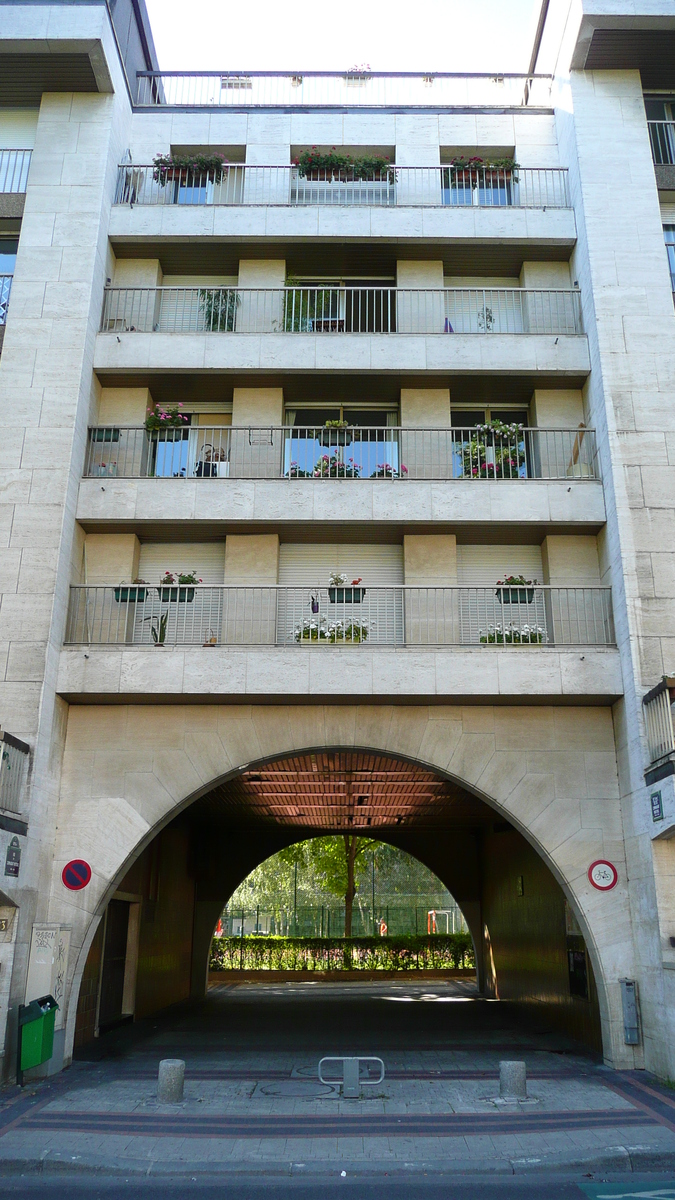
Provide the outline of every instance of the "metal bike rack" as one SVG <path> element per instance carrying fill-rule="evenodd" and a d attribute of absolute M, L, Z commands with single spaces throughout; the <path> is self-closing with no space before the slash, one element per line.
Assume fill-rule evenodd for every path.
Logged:
<path fill-rule="evenodd" d="M 326 1056 L 319 1061 L 318 1076 L 321 1083 L 328 1084 L 340 1083 L 344 1098 L 359 1098 L 361 1094 L 361 1086 L 373 1086 L 384 1082 L 385 1070 L 383 1060 L 376 1056 Z M 322 1072 L 323 1066 L 328 1063 L 342 1063 L 342 1077 L 325 1078 Z M 360 1065 L 369 1063 L 378 1063 L 380 1073 L 377 1078 L 372 1078 L 369 1074 L 362 1078 Z"/>

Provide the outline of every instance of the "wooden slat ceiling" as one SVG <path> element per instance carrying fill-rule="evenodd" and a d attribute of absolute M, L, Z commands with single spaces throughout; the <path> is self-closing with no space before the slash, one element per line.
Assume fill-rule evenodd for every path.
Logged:
<path fill-rule="evenodd" d="M 85 53 L 45 53 L 29 54 L 0 54 L 0 105 L 18 107 L 30 105 L 38 107 L 44 92 L 95 92 L 99 90 L 89 56 Z"/>
<path fill-rule="evenodd" d="M 337 831 L 443 823 L 472 827 L 495 814 L 461 789 L 424 768 L 397 758 L 364 751 L 325 750 L 288 757 L 250 770 L 218 787 L 205 798 L 210 814 L 228 818 L 234 824 L 258 823 Z"/>

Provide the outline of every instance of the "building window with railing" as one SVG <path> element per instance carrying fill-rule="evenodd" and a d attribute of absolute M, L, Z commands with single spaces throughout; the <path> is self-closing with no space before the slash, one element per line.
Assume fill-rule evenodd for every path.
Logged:
<path fill-rule="evenodd" d="M 18 247 L 18 239 L 0 239 L 0 325 L 5 325 L 7 312 L 11 287 L 15 266 Z"/>
<path fill-rule="evenodd" d="M 675 165 L 675 96 L 662 96 L 660 97 L 645 97 L 645 107 L 650 137 L 653 161 L 658 165 Z"/>
<path fill-rule="evenodd" d="M 668 225 L 664 227 L 664 236 L 667 254 L 671 280 L 671 288 L 675 296 L 675 225 Z"/>
<path fill-rule="evenodd" d="M 25 743 L 7 732 L 0 730 L 0 812 L 20 813 L 25 806 L 24 799 L 29 757 L 29 746 Z"/>

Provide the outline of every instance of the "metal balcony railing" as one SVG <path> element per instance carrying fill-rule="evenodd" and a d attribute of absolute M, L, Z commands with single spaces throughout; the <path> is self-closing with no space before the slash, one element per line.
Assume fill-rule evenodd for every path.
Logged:
<path fill-rule="evenodd" d="M 356 177 L 348 171 L 314 170 L 309 177 L 301 176 L 297 167 L 227 164 L 221 172 L 194 170 L 190 168 L 162 168 L 136 164 L 119 166 L 115 204 L 202 206 L 208 205 L 339 206 L 399 207 L 403 206 L 468 207 L 570 208 L 568 170 L 557 168 L 529 169 L 426 167 L 391 167 L 367 180 Z"/>
<path fill-rule="evenodd" d="M 6 322 L 7 313 L 13 277 L 12 275 L 0 275 L 0 325 L 4 325 Z"/>
<path fill-rule="evenodd" d="M 675 734 L 673 722 L 673 705 L 675 701 L 675 678 L 665 676 L 643 699 L 650 760 L 653 764 L 671 756 L 675 751 Z"/>
<path fill-rule="evenodd" d="M 27 181 L 32 155 L 32 150 L 11 149 L 0 149 L 0 193 L 22 193 L 26 191 Z"/>
<path fill-rule="evenodd" d="M 137 107 L 255 107 L 289 107 L 430 108 L 471 105 L 521 106 L 525 104 L 549 106 L 552 76 L 508 73 L 497 76 L 486 74 L 375 72 L 357 69 L 343 71 L 309 71 L 137 72 Z"/>
<path fill-rule="evenodd" d="M 72 586 L 65 641 L 70 644 L 174 645 L 381 646 L 611 646 L 615 644 L 610 588 L 596 587 L 561 588 L 532 584 L 519 587 L 482 587 L 348 586 L 336 587 L 240 586 L 232 587 L 154 585 L 136 582 L 110 586 Z"/>
<path fill-rule="evenodd" d="M 595 431 L 581 427 L 574 429 L 516 428 L 505 433 L 487 427 L 434 429 L 393 427 L 325 427 L 280 426 L 257 428 L 190 426 L 149 431 L 142 427 L 107 426 L 90 428 L 84 468 L 84 477 L 155 478 L 225 478 L 287 480 L 344 480 L 597 479 Z"/>
<path fill-rule="evenodd" d="M 649 121 L 648 126 L 653 160 L 656 165 L 670 165 L 675 164 L 675 121 L 664 121 Z"/>
<path fill-rule="evenodd" d="M 109 288 L 105 290 L 101 327 L 102 332 L 253 333 L 278 333 L 333 334 L 348 333 L 411 334 L 582 334 L 580 291 L 562 290 L 490 288 L 403 289 L 392 287 L 300 287 L 251 289 L 207 286 L 203 287 Z"/>

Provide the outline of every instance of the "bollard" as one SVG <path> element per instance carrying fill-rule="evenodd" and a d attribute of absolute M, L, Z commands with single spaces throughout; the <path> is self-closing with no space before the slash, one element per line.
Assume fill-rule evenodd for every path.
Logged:
<path fill-rule="evenodd" d="M 183 1102 L 185 1066 L 185 1061 L 176 1059 L 166 1059 L 159 1062 L 157 1098 L 159 1103 L 166 1104 L 179 1104 Z"/>
<path fill-rule="evenodd" d="M 526 1063 L 522 1061 L 501 1061 L 499 1065 L 500 1077 L 500 1098 L 506 1100 L 527 1100 Z"/>
<path fill-rule="evenodd" d="M 342 1093 L 345 1098 L 360 1098 L 361 1092 L 360 1084 L 359 1057 L 345 1057 L 343 1061 L 343 1078 Z"/>

